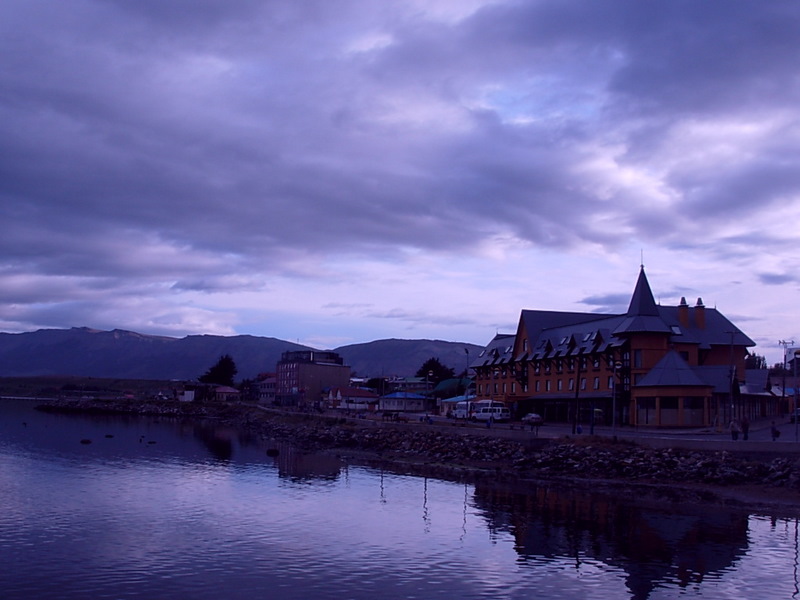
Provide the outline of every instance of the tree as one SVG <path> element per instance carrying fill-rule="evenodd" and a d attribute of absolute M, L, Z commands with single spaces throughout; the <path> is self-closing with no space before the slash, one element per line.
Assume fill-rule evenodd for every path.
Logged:
<path fill-rule="evenodd" d="M 747 356 L 745 360 L 745 369 L 767 369 L 767 362 L 765 357 L 757 354 L 752 354 Z"/>
<path fill-rule="evenodd" d="M 442 380 L 454 378 L 455 374 L 454 369 L 446 366 L 441 363 L 438 358 L 432 357 L 425 361 L 416 373 L 416 377 L 426 378 L 433 388 Z"/>
<path fill-rule="evenodd" d="M 375 377 L 368 380 L 366 384 L 366 387 L 373 390 L 380 396 L 386 395 L 387 389 L 387 382 L 386 378 L 382 377 Z"/>
<path fill-rule="evenodd" d="M 230 355 L 226 354 L 220 357 L 216 364 L 209 368 L 206 373 L 199 378 L 199 381 L 203 383 L 220 385 L 233 387 L 234 383 L 234 378 L 238 371 L 233 359 Z"/>

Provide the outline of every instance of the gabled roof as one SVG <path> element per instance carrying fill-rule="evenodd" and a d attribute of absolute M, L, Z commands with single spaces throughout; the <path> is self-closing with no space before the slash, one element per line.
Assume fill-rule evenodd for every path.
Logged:
<path fill-rule="evenodd" d="M 470 364 L 470 368 L 504 364 L 510 362 L 513 356 L 513 349 L 515 341 L 515 334 L 496 334 L 492 341 L 486 346 Z"/>

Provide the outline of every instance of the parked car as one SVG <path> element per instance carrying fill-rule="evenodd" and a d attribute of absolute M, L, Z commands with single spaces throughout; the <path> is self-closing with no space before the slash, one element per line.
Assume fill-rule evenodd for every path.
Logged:
<path fill-rule="evenodd" d="M 522 417 L 521 421 L 526 424 L 533 425 L 543 425 L 544 423 L 542 416 L 536 413 L 528 413 Z"/>

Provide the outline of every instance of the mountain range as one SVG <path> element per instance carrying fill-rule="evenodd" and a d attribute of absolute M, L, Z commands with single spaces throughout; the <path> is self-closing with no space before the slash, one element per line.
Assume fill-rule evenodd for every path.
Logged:
<path fill-rule="evenodd" d="M 254 378 L 260 373 L 273 372 L 284 351 L 315 349 L 275 338 L 246 335 L 231 336 L 193 335 L 180 338 L 148 335 L 118 329 L 106 331 L 81 327 L 68 329 L 46 329 L 22 333 L 0 333 L 0 377 L 63 375 L 104 378 L 193 380 L 205 373 L 223 354 L 230 354 L 238 369 L 237 379 Z M 435 358 L 458 373 L 465 369 L 470 359 L 474 359 L 483 348 L 474 344 L 436 340 L 413 340 L 387 339 L 333 348 L 356 375 L 365 377 L 388 376 L 412 376 L 428 358 Z"/>

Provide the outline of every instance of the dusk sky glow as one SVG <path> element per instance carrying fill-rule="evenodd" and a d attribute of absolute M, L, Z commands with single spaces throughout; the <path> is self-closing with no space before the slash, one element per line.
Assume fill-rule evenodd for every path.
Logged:
<path fill-rule="evenodd" d="M 771 364 L 782 359 L 780 340 L 800 340 L 797 306 L 800 272 L 800 3 L 788 0 L 709 3 L 690 0 L 522 0 L 226 0 L 6 0 L 0 4 L 0 249 L 0 330 L 11 332 L 82 326 L 182 337 L 191 334 L 270 336 L 323 348 L 387 338 L 429 338 L 485 344 L 498 332 L 514 333 L 521 309 L 618 312 L 626 310 L 642 260 L 657 302 L 676 305 L 682 296 L 717 308 L 753 339 Z"/>

